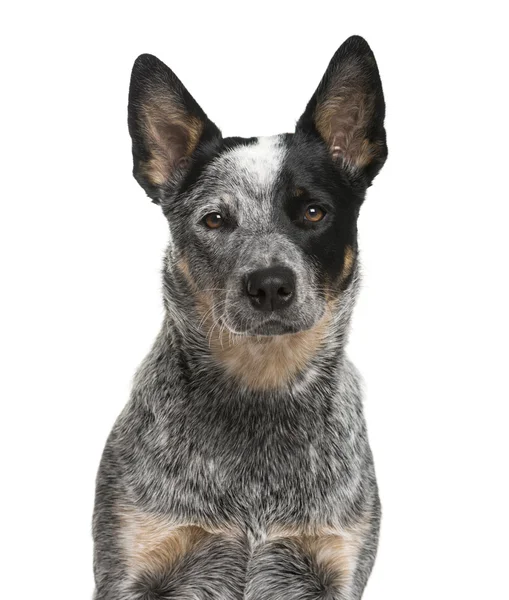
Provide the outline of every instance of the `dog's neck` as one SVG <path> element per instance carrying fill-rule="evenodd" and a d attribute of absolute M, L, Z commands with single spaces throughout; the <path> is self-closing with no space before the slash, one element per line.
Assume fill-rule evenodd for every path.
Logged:
<path fill-rule="evenodd" d="M 354 273 L 348 288 L 328 303 L 325 313 L 311 329 L 292 334 L 273 336 L 248 336 L 233 334 L 214 320 L 209 307 L 196 290 L 192 290 L 186 275 L 169 254 L 164 267 L 164 292 L 165 318 L 159 342 L 168 346 L 168 351 L 174 351 L 177 346 L 193 377 L 209 376 L 216 370 L 233 385 L 255 391 L 286 390 L 327 373 L 331 374 L 342 362 L 352 313 L 359 284 L 358 269 Z"/>

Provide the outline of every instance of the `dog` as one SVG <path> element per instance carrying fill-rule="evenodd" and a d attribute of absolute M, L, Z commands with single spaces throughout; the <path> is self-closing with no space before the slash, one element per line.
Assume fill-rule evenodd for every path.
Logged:
<path fill-rule="evenodd" d="M 136 180 L 169 221 L 170 241 L 163 268 L 165 318 L 159 335 L 135 376 L 131 397 L 107 440 L 98 472 L 93 522 L 95 600 L 315 600 L 319 599 L 356 600 L 361 598 L 376 556 L 381 512 L 372 456 L 363 415 L 359 375 L 345 354 L 350 320 L 359 285 L 357 218 L 367 190 L 386 160 L 385 105 L 377 63 L 365 39 L 354 35 L 338 49 L 292 133 L 263 138 L 224 137 L 171 70 L 151 54 L 136 59 L 130 83 L 128 115 Z"/>

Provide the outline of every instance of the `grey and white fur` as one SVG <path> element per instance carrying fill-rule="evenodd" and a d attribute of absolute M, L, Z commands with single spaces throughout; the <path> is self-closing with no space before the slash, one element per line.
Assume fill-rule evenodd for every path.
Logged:
<path fill-rule="evenodd" d="M 381 510 L 363 413 L 359 375 L 345 354 L 350 320 L 359 285 L 356 219 L 366 190 L 386 158 L 383 95 L 374 56 L 365 41 L 355 36 L 340 47 L 294 132 L 268 138 L 224 138 L 171 71 L 154 57 L 144 55 L 136 61 L 131 82 L 129 117 L 136 178 L 168 218 L 171 236 L 163 268 L 165 317 L 159 335 L 135 377 L 131 396 L 108 438 L 99 469 L 93 525 L 94 543 L 95 600 L 356 600 L 361 598 L 376 555 Z"/>

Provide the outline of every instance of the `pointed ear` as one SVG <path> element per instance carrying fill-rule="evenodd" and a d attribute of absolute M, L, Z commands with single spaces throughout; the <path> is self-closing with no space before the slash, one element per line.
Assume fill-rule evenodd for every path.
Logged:
<path fill-rule="evenodd" d="M 319 135 L 328 147 L 332 159 L 352 176 L 361 177 L 369 184 L 384 164 L 387 156 L 386 136 L 384 128 L 385 106 L 380 78 L 375 58 L 366 41 L 357 35 L 346 40 L 333 57 L 316 91 L 297 125 L 297 130 L 312 132 Z"/>
<path fill-rule="evenodd" d="M 215 138 L 221 138 L 220 131 L 209 119 L 173 72 L 163 63 L 153 56 L 147 54 L 139 56 L 133 67 L 129 91 L 128 122 L 131 137 L 134 164 L 133 173 L 135 178 L 154 202 L 159 203 L 162 189 L 174 182 L 189 169 L 193 155 L 200 144 Z"/>

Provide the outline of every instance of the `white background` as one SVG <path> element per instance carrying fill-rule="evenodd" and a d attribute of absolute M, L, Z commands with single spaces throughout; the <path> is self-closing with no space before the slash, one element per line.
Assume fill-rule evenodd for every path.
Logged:
<path fill-rule="evenodd" d="M 500 2 L 269 2 L 248 3 L 124 2 L 18 2 L 4 7 L 1 22 L 1 160 L 0 201 L 1 284 L 1 447 L 2 470 L 1 597 L 88 600 L 93 590 L 91 528 L 95 473 L 107 434 L 128 396 L 131 378 L 157 332 L 162 314 L 159 271 L 168 230 L 164 219 L 131 176 L 130 142 L 125 121 L 130 68 L 138 53 L 151 52 L 169 64 L 225 135 L 262 135 L 292 130 L 336 48 L 352 33 L 366 37 L 377 57 L 386 96 L 389 160 L 368 194 L 359 223 L 365 278 L 352 332 L 350 353 L 366 379 L 366 413 L 384 508 L 379 556 L 364 598 L 400 600 L 507 598 L 508 473 L 508 227 L 507 24 Z"/>

